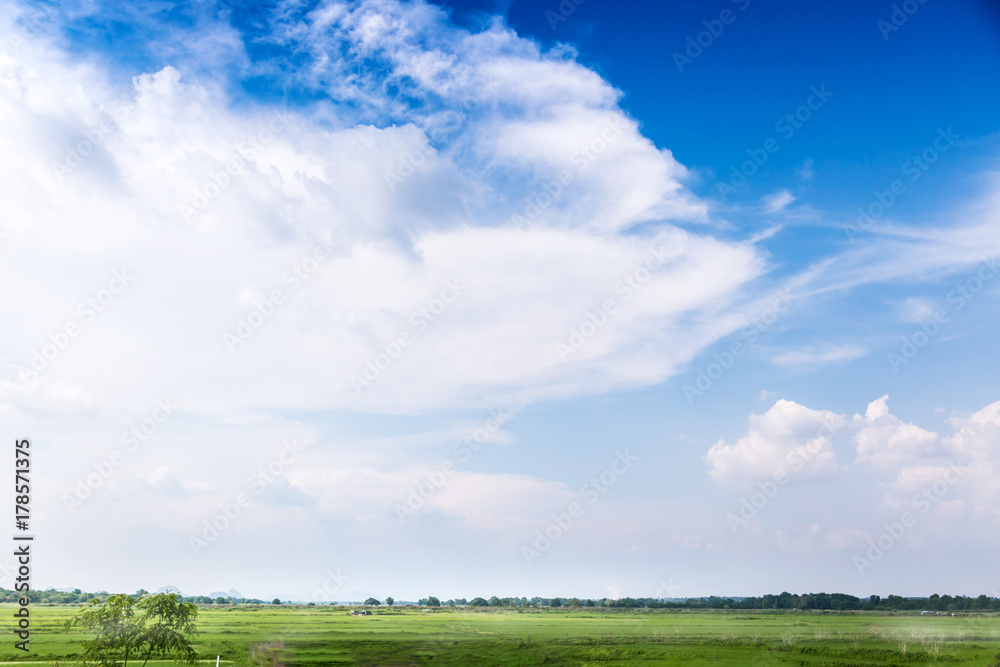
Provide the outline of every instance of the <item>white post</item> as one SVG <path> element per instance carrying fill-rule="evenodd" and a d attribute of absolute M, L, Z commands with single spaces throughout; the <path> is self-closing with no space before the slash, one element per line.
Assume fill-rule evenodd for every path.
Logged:
<path fill-rule="evenodd" d="M 217 660 L 216 667 L 219 667 L 219 660 L 220 656 L 217 655 Z"/>

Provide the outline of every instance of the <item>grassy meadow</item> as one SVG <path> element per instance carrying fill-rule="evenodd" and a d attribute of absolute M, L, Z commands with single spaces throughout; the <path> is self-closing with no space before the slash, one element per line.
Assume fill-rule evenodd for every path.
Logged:
<path fill-rule="evenodd" d="M 752 666 L 775 665 L 841 666 L 878 665 L 1000 665 L 1000 615 L 932 616 L 854 612 L 725 612 L 607 609 L 441 610 L 375 608 L 372 616 L 354 616 L 344 607 L 203 607 L 199 614 L 196 647 L 204 659 L 213 663 L 219 654 L 226 665 L 503 665 L 729 665 Z M 7 645 L 0 649 L 0 661 L 66 666 L 78 662 L 85 634 L 64 629 L 64 622 L 76 613 L 77 606 L 33 606 L 31 654 L 13 650 L 14 634 L 8 633 Z M 2 605 L 4 617 L 11 619 L 14 605 Z"/>

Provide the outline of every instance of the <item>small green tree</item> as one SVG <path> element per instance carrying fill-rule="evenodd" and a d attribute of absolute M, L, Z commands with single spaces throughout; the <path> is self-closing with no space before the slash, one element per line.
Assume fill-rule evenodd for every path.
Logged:
<path fill-rule="evenodd" d="M 146 650 L 143 667 L 152 655 L 162 656 L 171 655 L 176 662 L 187 662 L 193 664 L 198 654 L 191 646 L 185 635 L 197 633 L 194 623 L 198 612 L 197 605 L 193 603 L 184 603 L 176 593 L 144 596 L 137 605 L 142 612 L 142 620 L 145 626 L 142 637 Z"/>
<path fill-rule="evenodd" d="M 437 597 L 433 596 L 429 596 L 426 601 L 426 606 L 436 607 L 440 607 L 441 605 L 440 601 Z"/>
<path fill-rule="evenodd" d="M 378 606 L 382 603 L 380 601 L 372 597 L 369 597 L 364 601 L 364 605 L 371 606 Z"/>
<path fill-rule="evenodd" d="M 93 639 L 84 643 L 84 660 L 93 662 L 102 667 L 115 667 L 128 664 L 129 659 L 137 656 L 139 649 L 139 638 L 142 630 L 140 620 L 135 618 L 136 599 L 124 594 L 108 596 L 103 602 L 98 598 L 93 598 L 87 607 L 81 610 L 76 617 L 67 622 L 67 627 L 77 626 L 86 631 L 97 633 Z"/>
<path fill-rule="evenodd" d="M 386 605 L 392 607 L 395 601 L 393 597 L 389 596 L 390 597 L 387 597 L 385 601 Z"/>
<path fill-rule="evenodd" d="M 194 621 L 197 615 L 196 604 L 182 602 L 177 594 L 146 595 L 138 600 L 126 594 L 111 595 L 102 601 L 96 597 L 65 625 L 95 633 L 95 638 L 84 642 L 84 661 L 93 663 L 101 667 L 127 667 L 129 660 L 142 660 L 143 667 L 152 656 L 172 656 L 175 661 L 193 663 L 197 655 L 186 636 L 196 632 Z"/>
<path fill-rule="evenodd" d="M 282 604 L 279 598 L 274 598 L 271 603 L 273 605 L 280 605 Z"/>

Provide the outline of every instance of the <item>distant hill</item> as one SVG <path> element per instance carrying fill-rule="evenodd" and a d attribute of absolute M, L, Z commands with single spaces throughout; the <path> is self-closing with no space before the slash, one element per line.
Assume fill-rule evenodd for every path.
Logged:
<path fill-rule="evenodd" d="M 227 598 L 231 598 L 237 600 L 243 599 L 244 596 L 237 590 L 232 588 L 227 591 L 223 592 L 218 591 L 209 593 L 208 597 L 216 598 L 220 597 Z"/>

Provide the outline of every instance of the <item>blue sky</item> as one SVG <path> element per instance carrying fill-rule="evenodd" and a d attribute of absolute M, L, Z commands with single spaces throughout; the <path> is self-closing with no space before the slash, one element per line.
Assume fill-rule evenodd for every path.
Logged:
<path fill-rule="evenodd" d="M 842 3 L 826 7 L 757 0 L 709 3 L 433 3 L 366 0 L 361 2 L 179 3 L 6 3 L 0 38 L 3 176 L 9 203 L 0 217 L 0 263 L 11 326 L 1 336 L 0 412 L 11 431 L 31 437 L 38 453 L 36 534 L 51 544 L 44 584 L 128 591 L 170 584 L 195 594 L 234 587 L 249 595 L 306 599 L 496 595 L 672 596 L 826 590 L 859 594 L 994 593 L 1000 426 L 996 346 L 1000 202 L 997 194 L 1000 12 L 991 2 Z M 897 538 L 891 530 L 908 512 L 916 520 Z M 325 584 L 331 570 L 348 578 L 335 591 Z"/>

